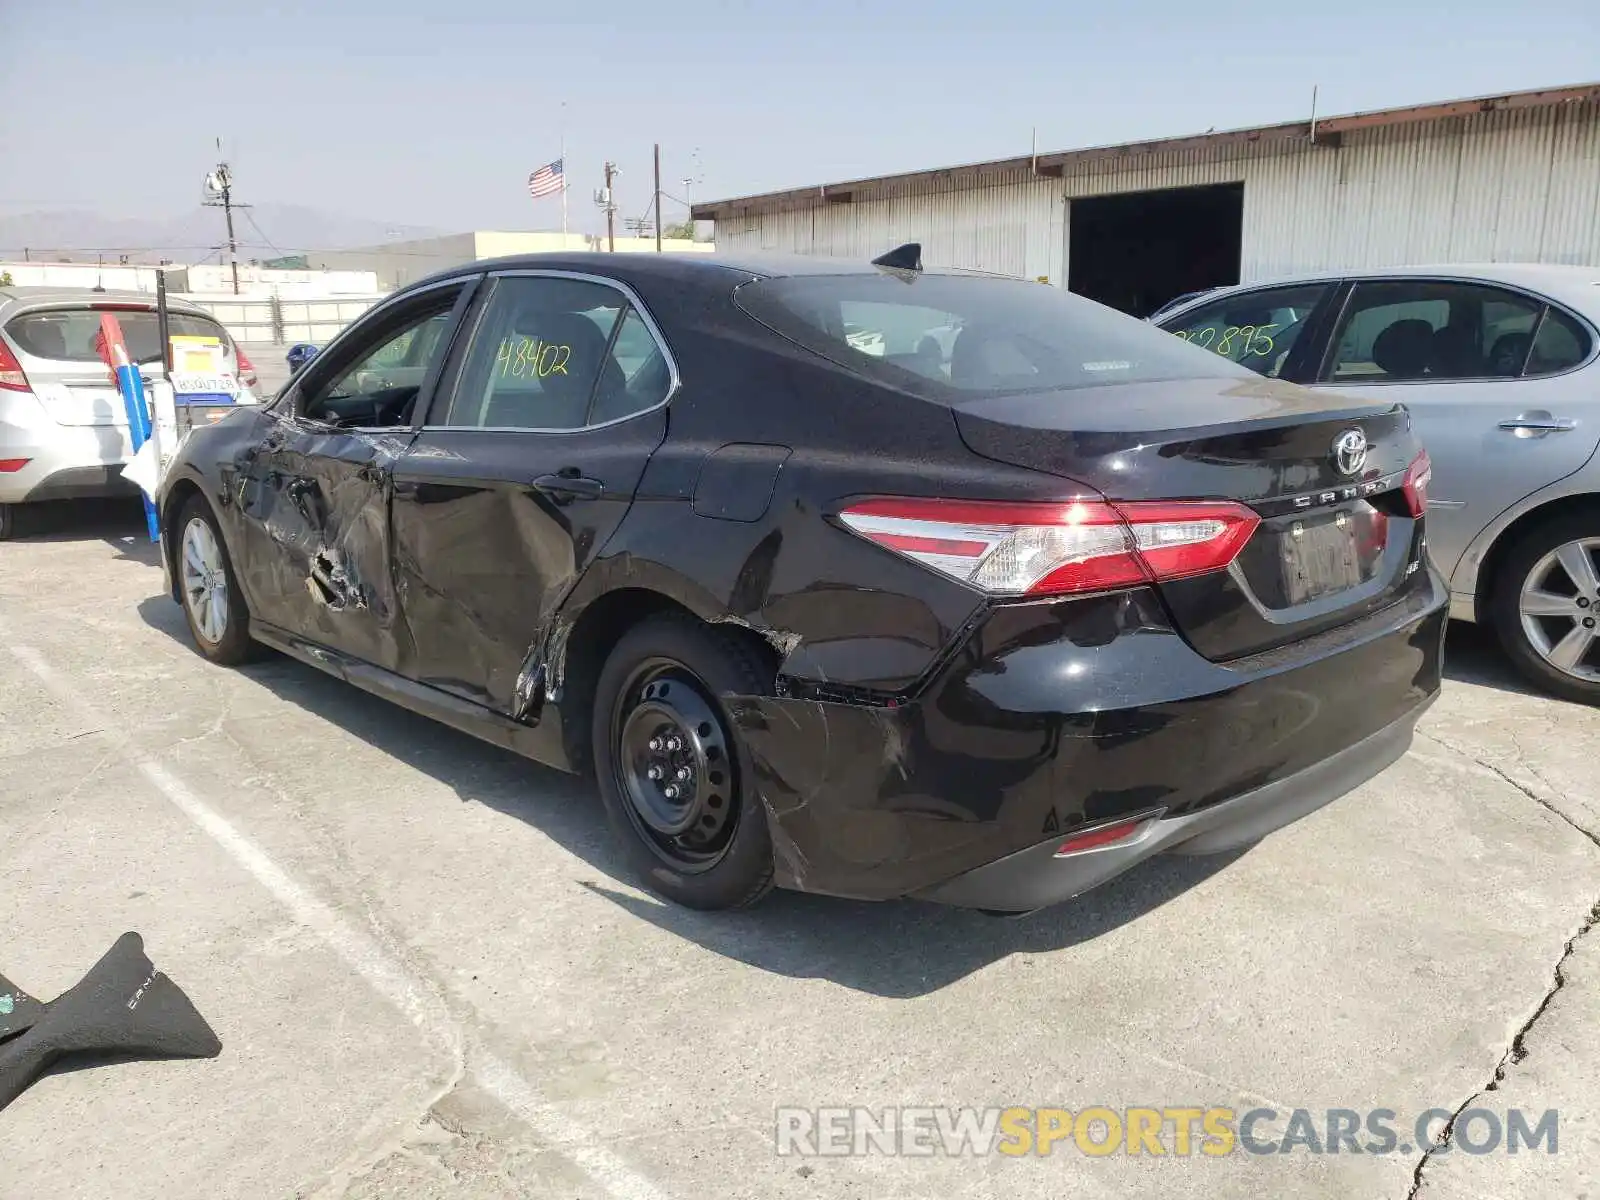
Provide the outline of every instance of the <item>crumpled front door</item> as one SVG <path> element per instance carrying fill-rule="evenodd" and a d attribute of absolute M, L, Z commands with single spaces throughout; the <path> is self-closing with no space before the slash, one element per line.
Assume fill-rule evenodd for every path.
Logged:
<path fill-rule="evenodd" d="M 410 429 L 387 433 L 343 431 L 293 418 L 284 418 L 238 463 L 238 505 L 246 535 L 246 550 L 236 565 L 251 599 L 253 618 L 390 670 L 398 668 L 406 628 L 398 618 L 389 555 L 389 516 L 392 464 L 413 440 Z"/>

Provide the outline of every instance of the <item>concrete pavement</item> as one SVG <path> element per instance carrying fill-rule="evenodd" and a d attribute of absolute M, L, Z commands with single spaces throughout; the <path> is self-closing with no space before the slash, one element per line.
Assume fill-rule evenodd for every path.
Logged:
<path fill-rule="evenodd" d="M 752 913 L 716 917 L 663 906 L 627 876 L 589 789 L 277 657 L 238 671 L 211 667 L 191 651 L 133 509 L 74 515 L 38 538 L 0 546 L 0 971 L 45 997 L 69 986 L 125 928 L 141 931 L 152 959 L 187 991 L 224 1041 L 218 1060 L 119 1064 L 50 1075 L 0 1115 L 0 1197 L 461 1196 L 661 1197 L 1200 1196 L 1436 1197 L 1580 1195 L 1597 1177 L 1593 907 L 1600 896 L 1600 713 L 1525 692 L 1476 630 L 1452 632 L 1451 681 L 1411 754 L 1376 781 L 1240 856 L 1161 860 L 1075 903 L 1013 922 L 912 903 L 871 905 L 777 893 Z M 1464 1155 L 1406 1153 L 1090 1157 L 1066 1144 L 1045 1156 L 781 1158 L 773 1152 L 776 1105 L 1160 1106 L 1394 1109 L 1406 1143 L 1414 1114 L 1471 1106 L 1561 1109 L 1559 1153 Z"/>

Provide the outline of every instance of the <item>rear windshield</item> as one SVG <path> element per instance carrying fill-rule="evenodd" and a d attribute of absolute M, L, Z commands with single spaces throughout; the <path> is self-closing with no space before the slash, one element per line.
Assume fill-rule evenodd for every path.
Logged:
<path fill-rule="evenodd" d="M 97 363 L 101 360 L 94 343 L 100 329 L 102 310 L 60 309 L 33 312 L 18 316 L 6 325 L 6 332 L 23 352 L 34 357 L 72 363 Z M 131 355 L 140 363 L 156 362 L 162 358 L 157 317 L 154 311 L 115 311 Z M 220 325 L 210 319 L 182 313 L 169 313 L 169 331 L 171 335 L 207 336 L 221 338 L 225 347 L 230 345 Z"/>
<path fill-rule="evenodd" d="M 1251 373 L 1139 320 L 1048 285 L 982 276 L 883 273 L 835 276 L 802 276 L 761 280 L 738 288 L 735 301 L 753 317 L 808 349 L 864 375 L 929 398 L 954 403 L 983 396 L 1195 378 L 1250 378 Z"/>

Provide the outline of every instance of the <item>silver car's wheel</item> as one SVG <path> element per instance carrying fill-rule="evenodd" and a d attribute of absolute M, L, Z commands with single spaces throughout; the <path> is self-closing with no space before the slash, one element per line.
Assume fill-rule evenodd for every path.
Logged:
<path fill-rule="evenodd" d="M 210 525 L 197 515 L 185 524 L 181 544 L 181 572 L 184 602 L 188 610 L 192 626 L 198 635 L 213 645 L 220 643 L 227 631 L 229 613 L 227 575 L 220 547 Z"/>
<path fill-rule="evenodd" d="M 1567 541 L 1540 557 L 1524 577 L 1518 598 L 1518 611 L 1523 634 L 1530 646 L 1553 668 L 1585 683 L 1600 683 L 1600 570 L 1595 562 L 1600 551 L 1600 536 Z"/>

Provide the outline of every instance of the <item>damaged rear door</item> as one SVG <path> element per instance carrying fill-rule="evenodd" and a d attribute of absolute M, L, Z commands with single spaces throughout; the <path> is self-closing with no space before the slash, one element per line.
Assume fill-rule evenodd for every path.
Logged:
<path fill-rule="evenodd" d="M 648 460 L 666 434 L 666 403 L 676 385 L 676 371 L 657 330 L 635 295 L 615 281 L 554 271 L 505 272 L 495 277 L 469 339 L 463 336 L 417 440 L 395 466 L 393 514 L 395 572 L 416 655 L 404 674 L 520 719 L 535 720 L 545 651 L 559 606 L 628 512 Z"/>
<path fill-rule="evenodd" d="M 390 559 L 389 510 L 393 465 L 411 444 L 418 407 L 433 386 L 472 281 L 457 281 L 416 294 L 368 315 L 330 347 L 278 403 L 264 435 L 236 464 L 246 553 L 239 556 L 255 619 L 393 671 L 407 654 L 406 631 L 396 601 Z"/>

